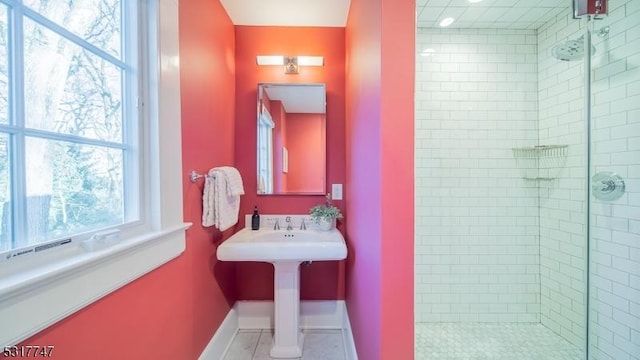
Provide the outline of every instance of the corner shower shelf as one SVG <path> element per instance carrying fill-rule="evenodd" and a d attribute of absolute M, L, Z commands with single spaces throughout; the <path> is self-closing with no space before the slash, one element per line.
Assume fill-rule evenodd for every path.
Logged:
<path fill-rule="evenodd" d="M 555 179 L 566 158 L 568 149 L 568 145 L 535 145 L 535 146 L 512 148 L 513 154 L 517 161 L 519 167 L 523 168 L 525 175 L 522 177 L 526 180 L 531 180 L 546 181 Z"/>
<path fill-rule="evenodd" d="M 566 156 L 568 145 L 537 145 L 533 146 L 514 148 L 512 149 L 516 158 L 553 158 L 562 157 Z"/>

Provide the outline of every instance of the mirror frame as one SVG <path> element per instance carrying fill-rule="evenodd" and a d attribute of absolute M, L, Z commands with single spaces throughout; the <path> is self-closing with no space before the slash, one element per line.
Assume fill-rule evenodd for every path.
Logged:
<path fill-rule="evenodd" d="M 256 191 L 257 195 L 325 195 L 327 183 L 327 121 L 326 84 L 322 83 L 258 83 L 257 87 L 256 142 Z M 265 87 L 313 87 L 322 89 L 322 96 L 318 101 L 322 104 L 316 103 L 315 108 L 321 107 L 323 117 L 321 127 L 321 142 L 323 158 L 322 161 L 322 188 L 315 191 L 297 191 L 279 192 L 274 188 L 275 179 L 270 179 L 271 182 L 265 185 L 272 187 L 272 192 L 264 192 L 264 181 L 261 181 L 261 172 L 271 172 L 275 173 L 276 170 L 288 173 L 288 152 L 287 148 L 283 146 L 281 150 L 277 151 L 273 134 L 269 140 L 268 137 L 271 131 L 265 130 L 267 127 L 275 128 L 276 124 L 269 113 L 263 119 L 263 111 L 267 110 L 263 104 Z M 271 154 L 266 153 L 262 154 L 260 149 L 265 147 L 272 148 Z M 277 161 L 281 166 L 277 169 L 273 169 L 273 165 Z M 318 112 L 313 112 L 313 114 L 321 114 Z M 267 141 L 269 144 L 262 144 Z"/>

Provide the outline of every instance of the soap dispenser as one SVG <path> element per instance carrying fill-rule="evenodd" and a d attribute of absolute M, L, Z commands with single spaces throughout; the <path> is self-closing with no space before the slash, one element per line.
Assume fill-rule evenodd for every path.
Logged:
<path fill-rule="evenodd" d="M 251 229 L 254 230 L 259 230 L 260 226 L 260 217 L 258 213 L 258 209 L 255 205 L 251 221 Z"/>

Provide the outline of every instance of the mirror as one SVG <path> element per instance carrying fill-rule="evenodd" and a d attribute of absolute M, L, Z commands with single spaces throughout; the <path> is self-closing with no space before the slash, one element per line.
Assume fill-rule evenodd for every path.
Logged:
<path fill-rule="evenodd" d="M 257 128 L 257 194 L 324 194 L 326 187 L 326 93 L 324 84 L 284 84 L 264 83 L 258 85 Z"/>

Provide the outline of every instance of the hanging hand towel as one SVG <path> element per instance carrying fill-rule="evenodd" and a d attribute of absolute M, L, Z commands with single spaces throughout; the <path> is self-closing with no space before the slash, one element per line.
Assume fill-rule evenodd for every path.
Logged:
<path fill-rule="evenodd" d="M 215 202 L 215 180 L 210 170 L 209 175 L 205 176 L 205 180 L 203 192 L 203 201 L 202 224 L 205 227 L 209 227 L 215 225 L 215 217 L 214 219 L 215 210 L 214 206 Z"/>
<path fill-rule="evenodd" d="M 224 166 L 222 167 L 214 168 L 218 171 L 226 178 L 226 189 L 227 195 L 232 196 L 236 196 L 243 195 L 244 191 L 242 179 L 240 174 L 237 169 L 233 167 Z"/>
<path fill-rule="evenodd" d="M 238 222 L 238 218 L 240 201 L 240 195 L 244 194 L 242 179 L 237 169 L 230 167 L 218 167 L 210 170 L 208 175 L 205 180 L 205 188 L 203 194 L 203 226 L 215 226 L 221 231 L 226 230 Z"/>

